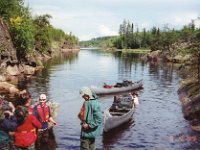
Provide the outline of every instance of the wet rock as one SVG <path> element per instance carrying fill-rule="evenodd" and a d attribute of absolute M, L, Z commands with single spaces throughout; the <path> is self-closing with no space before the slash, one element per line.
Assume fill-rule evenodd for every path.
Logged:
<path fill-rule="evenodd" d="M 7 73 L 10 75 L 11 75 L 15 76 L 20 74 L 21 73 L 17 65 L 13 65 L 15 66 L 8 66 L 6 69 Z"/>
<path fill-rule="evenodd" d="M 35 67 L 32 67 L 28 65 L 24 65 L 24 74 L 27 75 L 31 75 L 35 74 L 35 70 L 36 71 Z"/>
<path fill-rule="evenodd" d="M 182 106 L 182 111 L 185 119 L 190 121 L 199 120 L 200 120 L 200 92 L 198 82 L 195 82 L 197 81 L 192 79 L 188 79 L 186 80 L 182 80 L 181 85 L 181 86 L 178 91 L 179 98 L 181 102 Z"/>
<path fill-rule="evenodd" d="M 6 81 L 6 77 L 1 75 L 0 76 L 0 82 L 5 82 Z"/>

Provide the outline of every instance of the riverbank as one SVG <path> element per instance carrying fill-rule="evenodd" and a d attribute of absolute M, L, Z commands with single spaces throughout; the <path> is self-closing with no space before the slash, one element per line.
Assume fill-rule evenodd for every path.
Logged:
<path fill-rule="evenodd" d="M 183 63 L 187 61 L 190 57 L 190 55 L 186 55 L 179 53 L 179 51 L 178 50 L 174 50 L 172 54 L 170 51 L 164 51 L 160 50 L 152 51 L 149 49 L 122 49 L 120 50 L 116 50 L 118 51 L 122 51 L 124 53 L 136 53 L 143 54 L 142 59 L 148 60 L 149 58 L 153 60 L 153 58 L 155 58 L 159 61 L 168 62 L 179 63 Z"/>
<path fill-rule="evenodd" d="M 164 62 L 170 63 L 177 64 L 179 65 L 178 69 L 179 73 L 182 78 L 179 84 L 179 88 L 177 92 L 181 103 L 183 116 L 188 122 L 192 130 L 194 130 L 200 132 L 200 115 L 199 117 L 200 109 L 200 85 L 198 79 L 191 72 L 195 73 L 195 67 L 191 65 L 191 61 L 192 59 L 191 54 L 186 54 L 182 53 L 177 49 L 178 50 L 168 51 L 155 51 L 145 54 L 145 57 L 149 57 L 154 58 L 152 57 L 157 57 L 157 60 Z M 196 73 L 198 69 L 196 67 Z M 189 71 L 190 73 L 187 72 Z"/>
<path fill-rule="evenodd" d="M 200 115 L 199 117 L 200 109 L 200 87 L 198 81 L 197 81 L 193 78 L 189 78 L 191 79 L 185 79 L 180 82 L 180 87 L 178 91 L 179 98 L 181 102 L 182 106 L 182 110 L 184 118 L 188 121 L 192 129 L 196 131 L 200 132 Z"/>
<path fill-rule="evenodd" d="M 122 49 L 117 51 L 122 51 L 124 53 L 134 53 L 145 54 L 150 52 L 152 50 L 148 49 Z"/>
<path fill-rule="evenodd" d="M 0 94 L 8 94 L 12 96 L 13 96 L 19 93 L 21 89 L 17 89 L 19 88 L 17 86 L 20 80 L 25 80 L 27 81 L 32 79 L 37 72 L 41 71 L 44 67 L 43 63 L 51 59 L 60 55 L 61 55 L 65 56 L 71 53 L 78 53 L 79 51 L 79 49 L 53 49 L 51 54 L 43 54 L 35 53 L 30 56 L 27 56 L 28 60 L 26 63 L 10 63 L 9 61 L 5 61 L 1 63 L 0 72 Z"/>

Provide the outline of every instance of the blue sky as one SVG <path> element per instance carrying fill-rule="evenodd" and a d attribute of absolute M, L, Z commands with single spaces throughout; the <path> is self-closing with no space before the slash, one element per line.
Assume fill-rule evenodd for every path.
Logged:
<path fill-rule="evenodd" d="M 25 4 L 29 6 L 33 15 L 49 14 L 52 16 L 51 23 L 54 27 L 59 28 L 68 33 L 72 32 L 76 36 L 81 40 L 88 40 L 92 38 L 104 36 L 114 35 L 118 35 L 119 26 L 123 21 L 124 19 L 128 20 L 138 26 L 141 32 L 142 28 L 150 29 L 154 26 L 162 28 L 167 24 L 171 28 L 180 29 L 183 25 L 187 25 L 192 19 L 197 19 L 198 15 L 200 18 L 200 0 L 24 0 Z M 196 20 L 197 24 L 199 28 L 200 23 Z"/>

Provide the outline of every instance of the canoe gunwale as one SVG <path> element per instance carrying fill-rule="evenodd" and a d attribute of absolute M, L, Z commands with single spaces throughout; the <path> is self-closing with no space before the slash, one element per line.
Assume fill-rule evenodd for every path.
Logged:
<path fill-rule="evenodd" d="M 117 93 L 128 91 L 135 90 L 143 87 L 143 80 L 139 80 L 141 81 L 134 82 L 132 85 L 124 87 L 118 87 L 106 88 L 94 86 L 91 86 L 90 88 L 93 92 L 94 93 L 98 95 L 108 94 Z"/>
<path fill-rule="evenodd" d="M 107 132 L 112 129 L 117 127 L 131 119 L 132 116 L 134 112 L 135 108 L 134 105 L 127 113 L 123 113 L 123 115 L 112 115 L 109 110 L 110 109 L 106 109 L 104 112 L 104 126 L 103 128 L 104 132 Z"/>

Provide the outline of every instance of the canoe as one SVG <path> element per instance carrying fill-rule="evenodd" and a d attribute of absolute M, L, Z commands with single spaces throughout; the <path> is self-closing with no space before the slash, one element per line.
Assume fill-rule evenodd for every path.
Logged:
<path fill-rule="evenodd" d="M 117 99 L 119 100 L 114 99 L 114 101 L 112 105 L 108 110 L 107 108 L 104 112 L 103 119 L 103 128 L 104 132 L 108 132 L 108 131 L 121 125 L 124 123 L 125 123 L 131 119 L 134 113 L 135 108 L 134 101 L 133 97 L 130 95 L 123 96 L 125 95 L 122 96 Z"/>
<path fill-rule="evenodd" d="M 134 82 L 131 84 L 126 86 L 118 87 L 112 87 L 108 88 L 100 87 L 92 86 L 89 88 L 93 91 L 92 92 L 98 95 L 105 94 L 109 94 L 121 92 L 124 92 L 138 89 L 143 87 L 143 80 L 139 80 L 141 81 Z"/>

